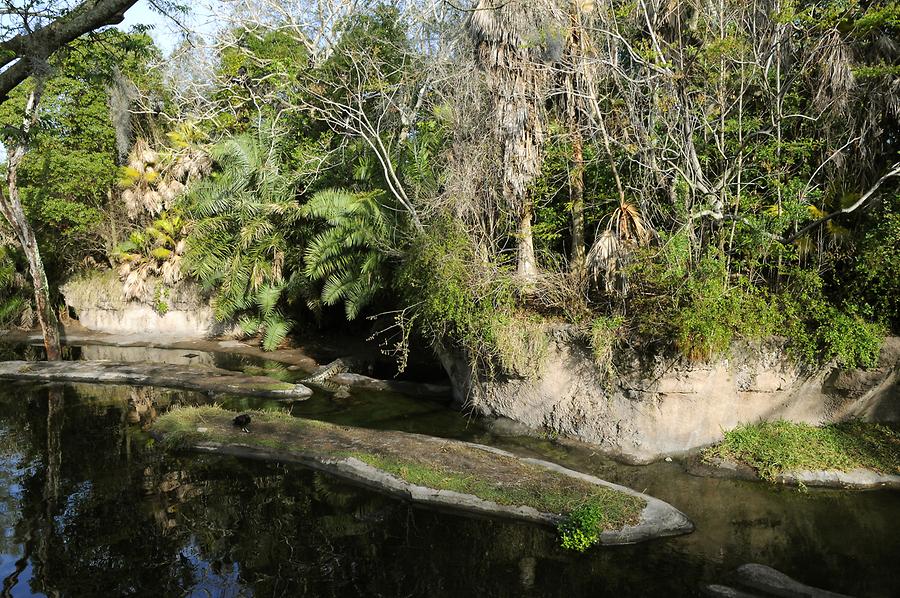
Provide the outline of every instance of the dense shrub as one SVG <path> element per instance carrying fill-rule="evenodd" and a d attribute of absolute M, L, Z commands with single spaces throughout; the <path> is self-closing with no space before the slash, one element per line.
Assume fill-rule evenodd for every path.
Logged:
<path fill-rule="evenodd" d="M 427 338 L 438 345 L 452 340 L 472 359 L 482 365 L 491 366 L 503 360 L 503 349 L 517 344 L 510 336 L 508 328 L 516 306 L 516 299 L 511 280 L 497 265 L 480 259 L 464 233 L 455 222 L 443 220 L 428 228 L 428 232 L 416 238 L 409 249 L 397 274 L 395 284 L 413 312 L 413 316 Z M 523 343 L 540 345 L 538 340 L 525 338 Z M 520 361 L 521 357 L 516 355 L 511 361 Z"/>

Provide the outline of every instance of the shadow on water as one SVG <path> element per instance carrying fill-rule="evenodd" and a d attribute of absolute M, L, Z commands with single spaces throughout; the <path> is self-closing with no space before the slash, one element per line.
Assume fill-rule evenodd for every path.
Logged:
<path fill-rule="evenodd" d="M 5 595 L 120 596 L 664 596 L 697 595 L 701 583 L 722 582 L 734 566 L 749 561 L 765 563 L 813 585 L 862 596 L 891 596 L 900 593 L 900 581 L 895 576 L 900 506 L 897 493 L 799 492 L 751 483 L 697 478 L 683 474 L 676 463 L 627 468 L 586 451 L 539 439 L 494 437 L 475 424 L 434 404 L 378 393 L 353 394 L 342 401 L 321 395 L 293 407 L 294 413 L 348 424 L 431 432 L 490 443 L 524 454 L 540 455 L 652 493 L 682 508 L 698 525 L 693 535 L 628 547 L 592 550 L 579 556 L 559 549 L 553 530 L 530 525 L 475 519 L 423 510 L 300 468 L 208 456 L 163 454 L 143 430 L 172 404 L 195 404 L 208 400 L 194 393 L 147 388 L 86 385 L 52 386 L 4 382 L 0 390 L 0 569 Z M 277 406 L 258 401 L 225 399 L 235 409 Z"/>

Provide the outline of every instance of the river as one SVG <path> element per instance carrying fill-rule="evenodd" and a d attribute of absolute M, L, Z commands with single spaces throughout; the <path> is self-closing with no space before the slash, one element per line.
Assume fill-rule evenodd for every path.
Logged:
<path fill-rule="evenodd" d="M 495 436 L 471 419 L 435 403 L 389 393 L 353 392 L 343 399 L 321 393 L 290 408 L 295 415 L 373 428 L 406 430 L 482 442 L 521 454 L 545 458 L 657 496 L 685 512 L 698 526 L 694 534 L 627 547 L 596 548 L 579 555 L 559 549 L 554 531 L 533 525 L 477 519 L 418 508 L 301 468 L 192 454 L 172 455 L 161 452 L 145 430 L 155 416 L 174 405 L 209 402 L 205 395 L 163 389 L 92 385 L 46 385 L 0 381 L 0 519 L 3 529 L 0 563 L 4 596 L 560 596 L 698 596 L 703 583 L 726 583 L 733 568 L 748 561 L 767 564 L 805 583 L 857 596 L 900 596 L 899 553 L 900 492 L 800 491 L 753 482 L 699 478 L 684 473 L 678 462 L 628 467 L 591 452 L 587 447 L 556 443 L 552 439 Z M 285 409 L 284 404 L 260 399 L 217 397 L 218 402 L 230 409 Z M 230 367 L 261 367 L 232 357 Z"/>

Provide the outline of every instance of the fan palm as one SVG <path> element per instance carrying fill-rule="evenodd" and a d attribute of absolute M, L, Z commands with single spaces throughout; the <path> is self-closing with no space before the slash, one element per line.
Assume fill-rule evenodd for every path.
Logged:
<path fill-rule="evenodd" d="M 218 169 L 213 175 L 192 186 L 185 197 L 189 213 L 196 221 L 188 239 L 185 261 L 189 273 L 207 288 L 215 289 L 213 304 L 217 318 L 221 321 L 236 318 L 247 334 L 263 333 L 263 348 L 273 350 L 283 339 L 292 325 L 281 310 L 282 297 L 291 280 L 284 275 L 297 256 L 292 251 L 302 212 L 296 197 L 297 177 L 287 168 L 276 134 L 263 128 L 258 132 L 239 135 L 214 146 L 210 153 Z"/>

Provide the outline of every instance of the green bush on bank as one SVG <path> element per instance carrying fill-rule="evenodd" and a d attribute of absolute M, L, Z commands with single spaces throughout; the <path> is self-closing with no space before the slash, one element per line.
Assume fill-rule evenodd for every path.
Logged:
<path fill-rule="evenodd" d="M 883 425 L 855 420 L 821 427 L 782 421 L 743 425 L 727 432 L 722 442 L 704 451 L 704 458 L 715 457 L 737 461 L 755 468 L 761 478 L 772 481 L 783 472 L 801 470 L 847 470 L 855 468 L 866 468 L 885 473 L 900 474 L 900 433 Z"/>
<path fill-rule="evenodd" d="M 547 350 L 547 341 L 539 318 L 525 316 L 517 311 L 517 302 L 513 280 L 501 266 L 484 260 L 478 255 L 458 223 L 444 220 L 436 223 L 414 240 L 395 276 L 395 285 L 409 305 L 416 323 L 429 341 L 437 345 L 452 341 L 479 366 L 491 370 L 498 365 L 510 374 L 527 375 L 535 370 Z"/>
<path fill-rule="evenodd" d="M 783 282 L 777 291 L 755 285 L 745 275 L 728 273 L 726 260 L 716 253 L 708 253 L 692 267 L 688 267 L 690 256 L 685 244 L 676 235 L 662 240 L 655 253 L 645 252 L 637 256 L 630 271 L 634 289 L 629 303 L 631 318 L 639 335 L 650 338 L 672 339 L 682 355 L 693 360 L 705 360 L 726 353 L 734 339 L 760 341 L 778 335 L 787 337 L 789 353 L 802 362 L 815 363 L 836 359 L 843 367 L 875 367 L 886 327 L 861 317 L 855 305 L 847 304 L 840 309 L 825 296 L 823 279 L 814 271 L 797 267 L 784 269 L 780 278 Z"/>

